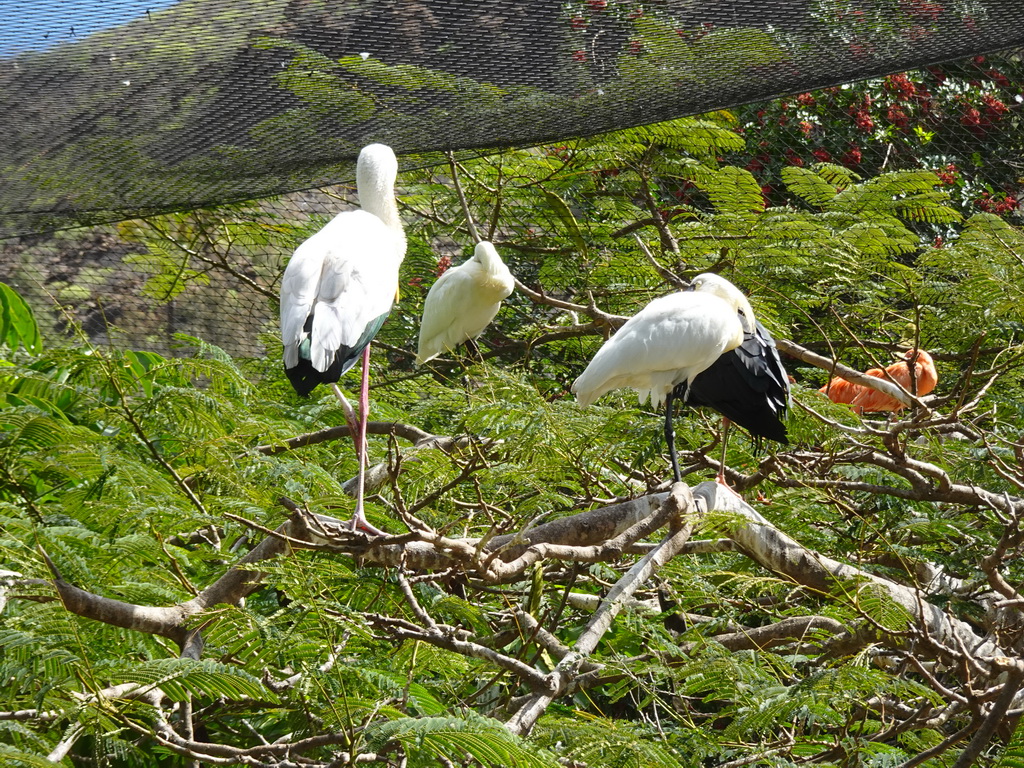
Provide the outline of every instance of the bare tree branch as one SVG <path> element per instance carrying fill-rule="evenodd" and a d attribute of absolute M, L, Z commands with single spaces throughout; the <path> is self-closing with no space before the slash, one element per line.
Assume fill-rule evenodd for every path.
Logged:
<path fill-rule="evenodd" d="M 680 482 L 673 486 L 663 506 L 663 510 L 672 521 L 669 534 L 659 547 L 643 557 L 621 577 L 590 620 L 571 651 L 563 657 L 549 675 L 550 691 L 529 696 L 505 724 L 513 734 L 526 735 L 550 704 L 569 686 L 579 672 L 582 662 L 592 653 L 627 599 L 662 566 L 675 556 L 689 537 L 693 528 L 694 501 L 688 488 Z"/>
<path fill-rule="evenodd" d="M 927 407 L 921 400 L 894 383 L 884 379 L 870 376 L 823 356 L 817 354 L 787 339 L 776 339 L 777 348 L 782 352 L 809 364 L 830 372 L 831 375 L 837 375 L 853 383 L 867 387 L 889 396 L 906 406 L 917 406 L 927 411 Z"/>

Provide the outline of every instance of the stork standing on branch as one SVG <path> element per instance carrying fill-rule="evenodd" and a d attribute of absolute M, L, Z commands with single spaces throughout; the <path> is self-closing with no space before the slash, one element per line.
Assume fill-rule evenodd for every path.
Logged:
<path fill-rule="evenodd" d="M 357 502 L 351 526 L 376 535 L 384 533 L 367 522 L 362 505 L 366 456 L 366 422 L 368 417 L 369 345 L 387 318 L 398 291 L 398 272 L 407 248 L 394 190 L 399 165 L 393 150 L 382 144 L 370 144 L 361 150 L 356 165 L 356 187 L 361 209 L 342 212 L 297 248 L 286 269 L 281 284 L 280 319 L 286 373 L 297 393 L 306 397 L 319 383 L 329 383 L 341 403 L 354 440 L 359 463 Z M 362 356 L 362 372 L 358 418 L 336 383 Z"/>
<path fill-rule="evenodd" d="M 571 387 L 581 405 L 590 405 L 608 391 L 626 386 L 637 390 L 641 403 L 665 404 L 664 432 L 676 483 L 682 479 L 674 444 L 672 408 L 675 399 L 711 407 L 759 436 L 786 442 L 785 426 L 782 421 L 789 398 L 789 382 L 769 333 L 757 322 L 749 301 L 737 287 L 721 276 L 705 272 L 694 279 L 688 290 L 655 299 L 628 321 L 602 347 Z M 718 477 L 723 479 L 724 457 Z M 702 383 L 699 377 L 707 371 L 707 377 Z"/>

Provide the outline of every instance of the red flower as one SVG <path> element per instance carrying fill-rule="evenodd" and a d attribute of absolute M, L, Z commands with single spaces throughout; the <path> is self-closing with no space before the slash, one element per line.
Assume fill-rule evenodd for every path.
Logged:
<path fill-rule="evenodd" d="M 586 28 L 588 22 L 582 17 L 576 16 L 571 19 L 570 23 L 572 30 L 580 30 Z"/>
<path fill-rule="evenodd" d="M 883 87 L 890 92 L 897 96 L 898 99 L 904 100 L 912 98 L 916 92 L 916 87 L 914 83 L 910 81 L 906 74 L 900 73 L 886 77 L 883 83 Z"/>
<path fill-rule="evenodd" d="M 1007 113 L 1008 109 L 1005 104 L 991 93 L 986 93 L 982 95 L 982 101 L 985 106 L 985 110 L 990 116 L 997 117 Z"/>
<path fill-rule="evenodd" d="M 587 62 L 587 57 L 586 52 L 582 50 L 575 50 L 572 56 L 573 61 L 578 62 Z"/>
<path fill-rule="evenodd" d="M 627 18 L 632 20 L 637 19 L 643 16 L 643 12 L 642 8 L 638 8 L 628 13 Z"/>
<path fill-rule="evenodd" d="M 804 120 L 799 122 L 799 128 L 801 132 L 802 132 L 804 136 L 807 136 L 812 132 L 814 125 L 808 121 Z"/>
<path fill-rule="evenodd" d="M 852 145 L 844 155 L 841 160 L 842 164 L 847 166 L 858 165 L 862 162 L 863 156 L 861 149 L 857 145 Z"/>
<path fill-rule="evenodd" d="M 1006 194 L 1000 199 L 995 198 L 988 192 L 983 192 L 981 196 L 975 202 L 981 210 L 997 214 L 1004 214 L 1009 213 L 1017 209 L 1019 204 L 1018 200 L 1010 194 Z"/>
<path fill-rule="evenodd" d="M 642 45 L 641 41 L 637 40 L 631 40 L 629 47 L 629 53 L 636 55 L 640 53 L 642 49 Z"/>
<path fill-rule="evenodd" d="M 874 121 L 866 109 L 857 109 L 851 108 L 851 113 L 854 119 L 855 125 L 865 133 L 870 133 L 874 127 Z"/>
<path fill-rule="evenodd" d="M 957 174 L 957 166 L 952 163 L 946 165 L 944 169 L 939 169 L 934 172 L 942 185 L 952 185 L 956 183 L 958 177 Z"/>
<path fill-rule="evenodd" d="M 968 107 L 960 119 L 960 123 L 972 130 L 976 130 L 981 128 L 981 112 L 975 107 Z"/>
<path fill-rule="evenodd" d="M 999 200 L 995 199 L 986 191 L 975 202 L 981 210 L 991 213 L 1000 214 L 1009 213 L 1016 210 L 1021 205 L 1013 195 L 1005 195 Z"/>
<path fill-rule="evenodd" d="M 439 277 L 452 266 L 452 260 L 449 256 L 445 255 L 438 260 L 436 268 L 436 275 Z"/>
<path fill-rule="evenodd" d="M 988 192 L 983 192 L 981 196 L 975 202 L 981 210 L 997 214 L 1004 214 L 1009 213 L 1017 209 L 1019 204 L 1018 200 L 1010 194 L 1006 194 L 1000 199 L 995 198 Z"/>
<path fill-rule="evenodd" d="M 804 164 L 804 161 L 796 153 L 792 148 L 786 148 L 785 153 L 787 163 L 801 168 Z"/>
<path fill-rule="evenodd" d="M 588 0 L 587 4 L 589 8 L 592 12 L 599 12 L 605 9 L 607 5 L 607 0 Z"/>
<path fill-rule="evenodd" d="M 1011 82 L 1004 74 L 994 69 L 989 70 L 985 72 L 999 87 L 1011 87 Z"/>
<path fill-rule="evenodd" d="M 901 105 L 894 104 L 887 107 L 886 117 L 888 121 L 896 127 L 901 129 L 907 126 L 909 122 L 909 118 Z"/>
<path fill-rule="evenodd" d="M 751 159 L 745 167 L 748 170 L 754 173 L 762 170 L 770 164 L 771 160 L 771 156 L 766 153 L 761 153 Z"/>
<path fill-rule="evenodd" d="M 799 94 L 796 98 L 797 103 L 803 106 L 813 106 L 817 103 L 814 97 L 810 92 Z"/>
<path fill-rule="evenodd" d="M 811 154 L 820 162 L 829 162 L 833 159 L 830 154 L 826 149 L 820 147 L 813 150 Z"/>
<path fill-rule="evenodd" d="M 941 248 L 944 244 L 944 239 L 940 236 L 936 236 L 933 243 L 933 248 Z"/>

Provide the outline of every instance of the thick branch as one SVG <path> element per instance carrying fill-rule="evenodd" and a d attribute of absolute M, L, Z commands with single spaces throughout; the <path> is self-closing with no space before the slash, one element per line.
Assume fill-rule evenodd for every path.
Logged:
<path fill-rule="evenodd" d="M 832 375 L 837 375 L 853 383 L 867 387 L 889 396 L 906 406 L 915 406 L 925 407 L 921 401 L 898 385 L 885 379 L 869 376 L 823 356 L 817 354 L 787 339 L 776 339 L 776 345 L 780 351 L 798 359 L 827 371 Z"/>
<path fill-rule="evenodd" d="M 758 513 L 738 497 L 712 482 L 704 482 L 694 489 L 694 497 L 711 499 L 709 507 L 735 514 L 739 520 L 730 533 L 741 551 L 767 569 L 823 595 L 831 594 L 838 588 L 844 588 L 855 596 L 867 585 L 883 590 L 889 599 L 898 604 L 919 622 L 918 628 L 939 648 L 964 649 L 978 660 L 1003 655 L 1003 651 L 990 639 L 976 634 L 970 625 L 944 613 L 942 609 L 925 601 L 920 592 L 825 556 L 806 548 L 770 524 Z M 895 638 L 882 638 L 884 642 L 893 642 Z"/>
<path fill-rule="evenodd" d="M 810 632 L 823 631 L 833 634 L 839 634 L 846 631 L 846 627 L 840 622 L 832 618 L 820 616 L 801 616 L 787 618 L 773 624 L 751 628 L 745 628 L 739 631 L 713 636 L 713 640 L 730 650 L 765 649 L 785 644 L 804 637 Z"/>
<path fill-rule="evenodd" d="M 182 606 L 154 607 L 136 605 L 90 593 L 66 582 L 60 578 L 55 578 L 54 584 L 65 608 L 74 614 L 115 626 L 165 637 L 182 646 L 188 633 L 184 626 L 184 621 L 188 614 L 184 611 Z"/>
<path fill-rule="evenodd" d="M 549 676 L 552 691 L 530 695 L 505 725 L 513 734 L 526 735 L 549 705 L 571 685 L 584 661 L 596 648 L 598 643 L 610 627 L 614 618 L 637 589 L 649 580 L 658 569 L 678 554 L 692 532 L 693 524 L 691 517 L 695 509 L 693 498 L 685 485 L 677 482 L 663 505 L 663 512 L 673 520 L 669 535 L 653 550 L 642 558 L 619 579 L 590 620 L 571 651 L 563 656 Z"/>
<path fill-rule="evenodd" d="M 351 437 L 351 431 L 347 425 L 333 427 L 315 432 L 302 434 L 277 443 L 258 446 L 253 450 L 264 455 L 274 455 L 307 446 Z M 414 426 L 398 422 L 378 422 L 372 421 L 367 423 L 367 434 L 386 435 L 393 434 L 414 443 L 436 437 Z"/>

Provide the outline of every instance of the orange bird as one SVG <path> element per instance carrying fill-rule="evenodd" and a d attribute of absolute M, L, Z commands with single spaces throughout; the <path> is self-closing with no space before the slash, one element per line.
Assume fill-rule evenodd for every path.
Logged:
<path fill-rule="evenodd" d="M 929 394 L 934 390 L 938 377 L 934 362 L 927 351 L 910 349 L 904 354 L 903 359 L 889 366 L 885 370 L 874 368 L 866 371 L 865 375 L 896 382 L 906 390 L 919 397 Z M 819 390 L 835 403 L 849 404 L 855 413 L 890 411 L 898 411 L 904 408 L 904 404 L 890 396 L 868 387 L 850 382 L 840 377 L 836 377 Z M 910 374 L 909 362 L 916 358 L 913 381 Z"/>

